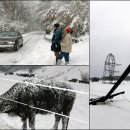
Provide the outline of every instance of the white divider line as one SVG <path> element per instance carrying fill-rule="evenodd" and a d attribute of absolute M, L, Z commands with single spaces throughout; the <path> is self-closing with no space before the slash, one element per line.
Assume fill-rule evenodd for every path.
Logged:
<path fill-rule="evenodd" d="M 20 82 L 21 83 L 34 85 L 41 86 L 49 88 L 52 88 L 60 90 L 73 92 L 86 95 L 89 95 L 89 93 L 83 92 L 78 91 L 64 88 L 60 88 L 58 87 L 45 85 L 32 83 L 28 82 L 21 81 L 10 79 L 0 78 L 0 80 L 5 80 L 13 82 Z"/>
<path fill-rule="evenodd" d="M 2 97 L 0 97 L 2 99 L 14 102 L 22 105 L 30 107 L 34 109 L 40 110 L 50 113 L 55 114 L 61 116 L 66 117 L 70 119 L 74 120 L 87 124 L 88 124 L 90 123 L 79 119 L 78 119 L 71 117 L 58 113 L 44 109 L 43 109 L 29 105 L 21 102 L 10 99 Z"/>

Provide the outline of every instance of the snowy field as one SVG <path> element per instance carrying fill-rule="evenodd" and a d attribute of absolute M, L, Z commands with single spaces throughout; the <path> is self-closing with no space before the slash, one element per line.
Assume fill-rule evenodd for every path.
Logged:
<path fill-rule="evenodd" d="M 80 75 L 80 71 L 87 71 L 88 73 L 88 67 L 86 66 L 57 66 L 59 67 L 54 66 L 50 66 L 48 67 L 44 67 L 39 69 L 34 72 L 36 76 L 35 79 L 43 79 L 41 78 L 51 79 L 59 81 L 63 81 L 66 82 L 72 86 L 74 90 L 80 91 L 88 93 L 89 91 L 89 86 L 88 84 L 67 82 L 67 80 L 71 79 L 72 78 L 76 78 L 81 79 Z M 77 92 L 76 97 L 76 99 L 72 110 L 70 114 L 70 117 L 74 118 L 87 122 L 89 122 L 89 95 L 78 94 Z M 20 81 L 27 78 L 17 76 L 16 73 L 25 73 L 28 71 L 26 70 L 21 70 L 14 72 L 14 75 L 4 75 L 4 73 L 0 73 L 0 91 L 0 95 L 7 91 L 15 82 L 14 82 L 3 80 L 1 78 L 8 79 L 18 80 Z M 54 123 L 54 116 L 53 114 L 49 115 L 43 115 L 37 114 L 36 117 L 36 129 L 50 129 L 53 127 Z M 22 125 L 22 123 L 20 117 L 11 117 L 6 114 L 2 114 L 4 113 L 0 114 L 0 128 L 4 128 L 1 125 L 1 121 L 5 123 L 6 125 L 6 129 L 10 129 L 11 127 L 15 129 L 21 129 Z M 68 129 L 88 129 L 90 125 L 83 122 L 82 122 L 70 119 L 69 126 L 68 124 Z M 62 123 L 60 120 L 59 129 L 61 129 Z"/>
<path fill-rule="evenodd" d="M 23 47 L 19 50 L 16 52 L 15 52 L 10 49 L 9 50 L 5 49 L 1 51 L 0 52 L 0 64 L 3 65 L 54 65 L 55 63 L 55 58 L 53 52 L 50 50 L 51 46 L 51 41 L 45 38 L 44 37 L 44 32 L 31 32 L 27 34 L 25 34 L 23 35 L 24 43 Z M 79 43 L 75 44 L 73 44 L 72 52 L 70 55 L 70 64 L 73 65 L 89 65 L 89 36 L 87 35 L 85 36 L 80 38 L 80 39 Z M 64 62 L 63 60 L 63 64 L 64 66 Z"/>
<path fill-rule="evenodd" d="M 106 104 L 95 105 L 91 105 L 90 108 L 90 128 L 93 129 L 130 129 L 130 82 L 125 81 L 120 84 L 114 93 L 118 92 L 125 91 L 125 94 L 114 97 L 112 101 L 107 101 Z M 102 82 L 91 82 L 90 85 L 90 98 L 97 98 L 100 96 L 105 96 L 108 92 L 113 86 L 112 84 L 102 84 Z"/>

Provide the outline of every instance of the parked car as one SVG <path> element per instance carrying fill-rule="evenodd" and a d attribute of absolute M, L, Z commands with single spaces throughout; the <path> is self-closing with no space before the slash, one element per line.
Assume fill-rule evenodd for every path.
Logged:
<path fill-rule="evenodd" d="M 4 31 L 0 32 L 0 48 L 13 48 L 14 51 L 18 51 L 20 48 L 21 47 L 23 46 L 23 38 L 21 34 L 19 33 L 21 32 L 13 31 Z"/>

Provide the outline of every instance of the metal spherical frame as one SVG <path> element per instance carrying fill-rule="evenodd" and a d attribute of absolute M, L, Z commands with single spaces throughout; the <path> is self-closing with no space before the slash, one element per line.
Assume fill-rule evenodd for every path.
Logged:
<path fill-rule="evenodd" d="M 107 55 L 104 66 L 103 79 L 103 83 L 105 83 L 106 79 L 110 81 L 109 83 L 112 83 L 113 81 L 114 74 L 115 70 L 115 64 L 116 66 L 115 59 L 115 58 L 113 54 L 111 53 Z"/>

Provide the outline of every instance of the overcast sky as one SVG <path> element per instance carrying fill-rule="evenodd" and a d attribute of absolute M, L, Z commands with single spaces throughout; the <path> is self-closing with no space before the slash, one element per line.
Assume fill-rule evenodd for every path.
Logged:
<path fill-rule="evenodd" d="M 90 4 L 90 52 L 90 75 L 91 77 L 95 76 L 99 76 L 100 78 L 103 74 L 104 67 L 104 63 L 107 55 L 111 52 L 115 57 L 117 63 L 122 65 L 116 67 L 116 70 L 120 70 L 120 72 L 115 75 L 120 75 L 126 68 L 130 62 L 130 1 L 91 1 Z"/>

